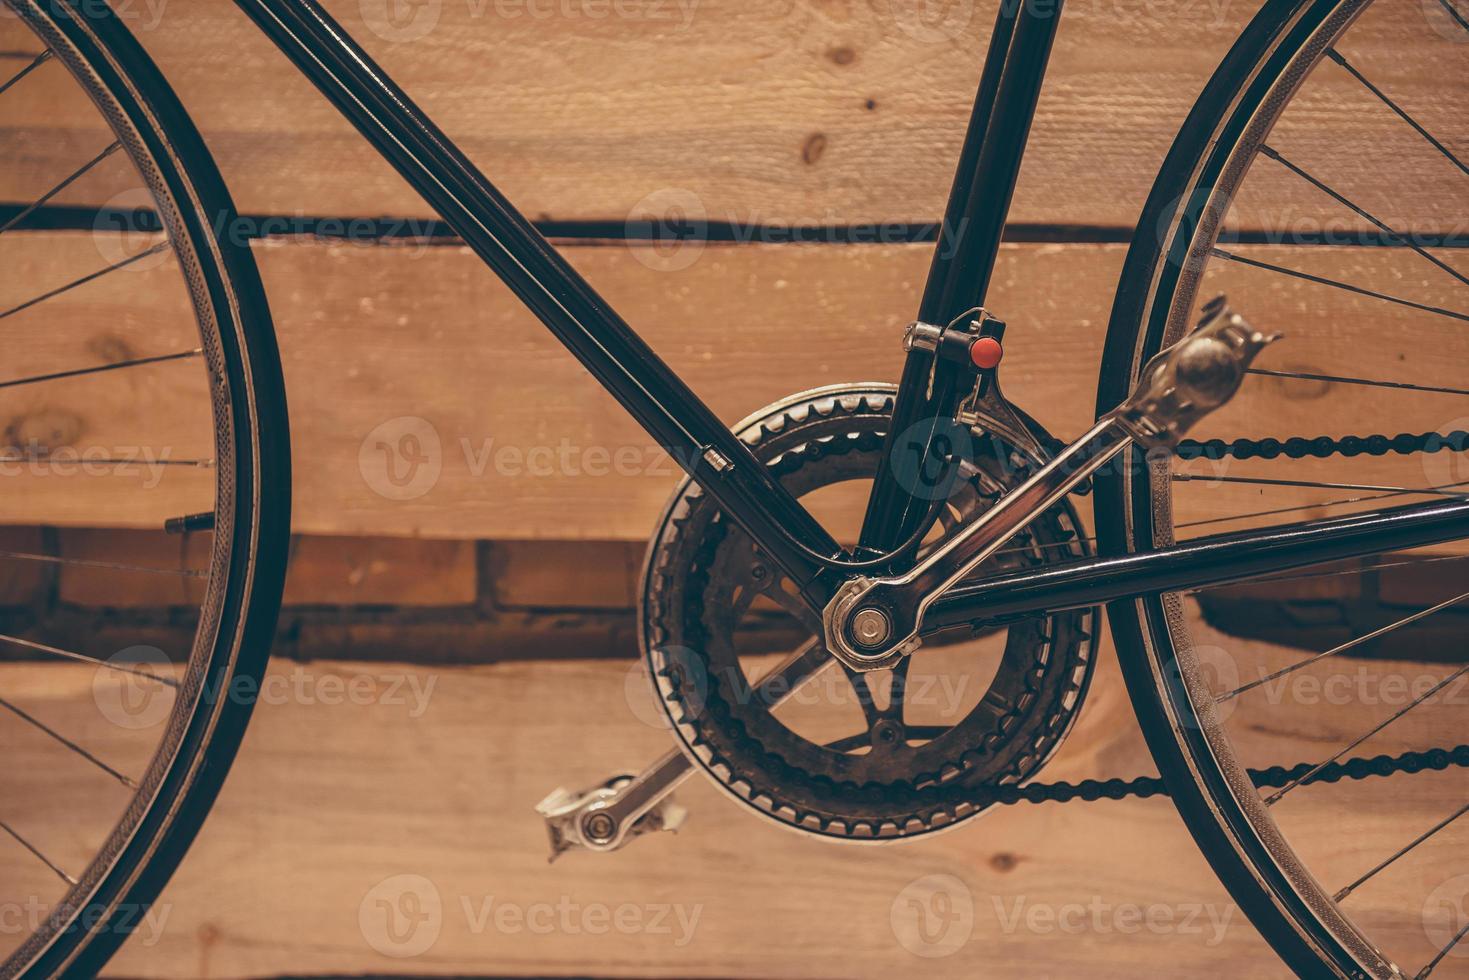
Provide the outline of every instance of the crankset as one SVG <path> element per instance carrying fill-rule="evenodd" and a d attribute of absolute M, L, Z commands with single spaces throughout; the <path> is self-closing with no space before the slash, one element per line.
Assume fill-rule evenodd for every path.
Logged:
<path fill-rule="evenodd" d="M 1074 723 L 1090 678 L 1096 611 L 1084 609 L 1042 614 L 998 627 L 920 628 L 925 604 L 954 584 L 1088 556 L 1087 543 L 1068 498 L 1100 464 L 1130 443 L 1173 448 L 1189 426 L 1232 396 L 1255 354 L 1269 341 L 1217 302 L 1198 331 L 1154 361 L 1136 395 L 1074 444 L 1064 448 L 1003 400 L 992 363 L 957 418 L 961 437 L 952 439 L 934 541 L 920 549 L 908 574 L 889 578 L 853 577 L 820 616 L 698 484 L 687 479 L 671 499 L 650 545 L 639 612 L 642 653 L 679 748 L 644 773 L 573 794 L 560 789 L 541 804 L 556 853 L 574 847 L 612 851 L 643 832 L 675 828 L 684 814 L 671 803 L 671 789 L 696 769 L 765 818 L 829 839 L 880 841 L 909 838 L 956 826 L 997 804 L 1017 802 Z M 842 385 L 792 396 L 745 421 L 735 431 L 777 479 L 839 534 L 842 487 L 866 485 L 877 472 L 897 392 L 892 385 Z M 908 340 L 980 359 L 984 318 L 939 329 L 916 324 Z M 848 506 L 847 540 L 854 540 L 860 514 Z M 950 697 L 933 698 L 935 677 Z M 813 505 L 831 499 L 832 515 Z"/>

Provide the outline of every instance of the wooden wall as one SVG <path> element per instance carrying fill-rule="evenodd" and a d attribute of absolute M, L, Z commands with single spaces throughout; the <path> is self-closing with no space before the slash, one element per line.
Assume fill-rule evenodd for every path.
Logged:
<path fill-rule="evenodd" d="M 823 847 L 753 822 L 704 785 L 690 786 L 691 828 L 613 857 L 543 865 L 541 830 L 529 808 L 555 784 L 578 786 L 645 763 L 669 743 L 633 706 L 631 606 L 639 546 L 676 479 L 674 468 L 460 245 L 418 238 L 433 217 L 225 0 L 128 3 L 135 26 L 195 116 L 232 187 L 271 297 L 291 401 L 297 535 L 276 673 L 409 676 L 438 684 L 430 710 L 415 718 L 386 706 L 265 705 L 218 811 L 169 895 L 175 922 L 157 946 L 131 945 L 114 967 L 118 976 L 411 975 L 886 976 L 915 969 L 947 975 L 1280 975 L 1279 967 L 1214 882 L 1165 801 L 1006 810 L 969 830 L 912 847 L 860 852 Z M 568 258 L 730 422 L 788 392 L 840 381 L 893 378 L 933 245 L 910 239 L 940 214 L 987 39 L 992 4 L 906 0 L 627 1 L 640 16 L 587 16 L 599 0 L 527 6 L 514 0 L 325 1 L 528 214 L 558 233 Z M 1256 4 L 1073 0 L 1041 103 L 991 304 L 1012 323 L 1006 391 L 1063 437 L 1090 422 L 1098 356 L 1129 233 L 1174 131 Z M 451 925 L 433 951 L 404 961 L 374 950 L 357 917 L 375 884 L 400 873 L 433 879 L 449 903 L 498 895 L 522 902 L 704 904 L 707 924 L 686 949 L 655 935 L 482 935 Z M 101 476 L 94 492 L 60 494 L 45 480 L 6 482 L 7 548 L 100 560 L 186 561 L 189 553 L 155 529 L 208 495 L 207 472 Z M 198 404 L 198 380 L 185 366 L 163 365 L 0 399 L 0 431 L 85 447 L 148 444 L 183 457 L 208 451 L 208 426 L 178 406 Z M 101 363 L 177 349 L 191 327 L 167 266 L 145 263 L 20 316 L 5 370 L 41 370 L 58 345 Z M 1343 372 L 1379 326 L 1373 306 L 1302 283 L 1231 268 L 1213 285 L 1250 298 L 1247 314 L 1269 326 L 1328 325 L 1342 341 L 1301 361 L 1283 347 L 1272 367 Z M 0 114 L 0 137 L 35 149 L 0 175 L 0 202 L 24 199 L 43 177 L 96 152 L 101 136 L 84 106 L 52 89 Z M 152 243 L 148 234 L 85 227 L 0 235 L 0 309 L 38 282 L 62 284 Z M 0 600 L 105 612 L 111 624 L 177 603 L 178 582 L 133 582 L 70 565 L 62 570 L 0 570 Z M 1415 59 L 1428 23 L 1420 4 L 1381 0 L 1360 56 L 1435 119 L 1464 119 L 1469 99 Z M 956 874 L 978 903 L 975 937 L 951 958 L 917 959 L 894 940 L 894 905 L 912 881 Z M 1064 779 L 1151 771 L 1110 660 L 1055 775 Z M 1337 161 L 1341 180 L 1367 173 L 1409 139 L 1390 117 L 1364 111 L 1343 77 L 1294 119 L 1287 150 L 1308 153 L 1350 128 L 1381 154 Z M 1134 905 L 1232 916 L 1223 931 L 1006 930 L 999 913 L 1019 901 L 1046 908 Z M 1240 246 L 1240 252 L 1441 302 L 1444 287 L 1400 256 L 1297 242 Z M 1285 434 L 1333 434 L 1353 391 L 1279 387 L 1209 433 L 1274 418 Z M 1284 174 L 1263 181 L 1236 221 L 1269 241 L 1318 227 L 1322 209 L 1283 208 Z M 1455 173 L 1406 170 L 1394 188 L 1405 221 L 1441 231 Z M 409 431 L 438 441 L 421 493 L 383 483 L 376 447 Z M 733 227 L 737 241 L 671 249 L 625 239 L 648 224 L 682 215 Z M 77 209 L 142 205 L 115 159 L 57 198 Z M 78 709 L 87 680 L 28 675 L 25 694 L 62 715 Z M 1458 384 L 1460 333 L 1406 366 L 1427 383 Z M 0 51 L 27 50 L 14 22 L 0 17 Z M 1415 921 L 1395 925 L 1408 949 L 1424 945 Z M 1313 803 L 1300 818 L 1309 830 L 1333 819 Z M 1294 732 L 1291 751 L 1309 752 L 1321 734 Z M 1332 866 L 1356 867 L 1362 853 L 1346 848 Z"/>

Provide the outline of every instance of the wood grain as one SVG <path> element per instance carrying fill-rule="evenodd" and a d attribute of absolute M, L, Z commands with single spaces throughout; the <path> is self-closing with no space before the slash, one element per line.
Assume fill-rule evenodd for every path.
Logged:
<path fill-rule="evenodd" d="M 453 246 L 392 246 L 276 239 L 258 247 L 285 363 L 295 457 L 295 521 L 300 533 L 507 539 L 640 539 L 678 478 L 675 468 L 617 405 L 466 250 Z M 566 246 L 566 255 L 729 423 L 791 392 L 837 382 L 895 378 L 902 355 L 899 342 L 932 249 L 912 246 L 706 246 L 675 270 L 640 246 Z M 158 527 L 165 518 L 209 508 L 213 489 L 209 472 L 149 467 L 148 460 L 207 457 L 209 435 L 203 373 L 193 360 L 0 392 L 0 429 L 21 449 L 31 434 L 76 454 L 131 446 L 143 462 L 97 474 L 18 464 L 7 475 L 6 522 L 93 526 Z M 1080 433 L 1092 418 L 1097 366 L 1122 245 L 1008 245 L 1002 252 L 991 305 L 1013 324 L 1003 378 L 1006 394 L 1064 439 Z M 1289 335 L 1261 361 L 1261 367 L 1459 387 L 1468 341 L 1453 321 L 1261 270 L 1220 262 L 1211 265 L 1206 290 L 1226 293 L 1254 321 Z M 16 339 L 7 369 L 21 374 L 186 348 L 192 325 L 170 266 L 118 272 L 12 318 Z M 1383 434 L 1469 428 L 1455 394 L 1406 394 L 1321 382 L 1259 378 L 1230 406 L 1200 428 L 1204 437 Z M 1459 283 L 1404 249 L 1240 247 L 1245 254 L 1428 303 L 1452 303 Z M 1334 459 L 1316 475 L 1337 482 L 1415 487 L 1469 480 L 1457 455 Z M 98 263 L 98 241 L 89 234 L 31 233 L 0 238 L 0 256 L 19 255 L 35 282 L 59 282 Z M 1207 480 L 1181 490 L 1187 520 L 1339 498 L 1339 492 L 1278 490 Z M 1199 477 L 1281 476 L 1282 463 L 1200 460 L 1186 468 Z M 1393 346 L 1402 359 L 1389 365 L 1363 361 L 1362 352 L 1379 346 L 1386 309 L 1396 329 L 1427 342 Z"/>
<path fill-rule="evenodd" d="M 159 978 L 321 974 L 878 977 L 919 968 L 926 975 L 1136 975 L 1276 977 L 1282 969 L 1214 880 L 1165 800 L 1005 808 L 948 835 L 898 847 L 852 849 L 819 844 L 756 820 L 699 780 L 680 795 L 693 812 L 683 833 L 645 840 L 609 859 L 574 855 L 547 867 L 544 834 L 530 808 L 554 785 L 583 786 L 648 761 L 667 745 L 667 734 L 641 721 L 652 706 L 629 662 L 613 660 L 441 669 L 383 664 L 276 664 L 277 696 L 264 703 L 214 816 L 163 900 L 168 917 L 154 944 L 131 943 L 110 969 L 115 976 Z M 1444 773 L 1309 790 L 1278 810 L 1284 826 L 1326 880 L 1350 880 L 1412 828 L 1428 826 L 1462 800 L 1463 777 Z M 1303 687 L 1284 700 L 1244 699 L 1228 721 L 1251 764 L 1319 757 L 1376 708 L 1307 702 Z M 1151 770 L 1108 653 L 1079 725 L 1045 778 L 1143 775 Z M 1426 961 L 1429 948 L 1420 914 L 1425 895 L 1463 869 L 1457 831 L 1352 900 L 1407 965 Z M 473 930 L 460 901 L 477 912 L 487 896 L 509 905 L 669 905 L 703 909 L 690 941 L 675 946 L 673 934 L 572 928 Z M 91 672 L 81 667 L 7 667 L 8 688 L 19 703 L 75 732 L 105 758 L 128 763 L 136 737 L 99 716 Z M 427 878 L 442 897 L 445 918 L 437 942 L 420 956 L 396 959 L 374 950 L 373 888 L 398 874 Z M 932 874 L 957 877 L 973 902 L 972 933 L 950 956 L 921 960 L 900 946 L 894 929 L 913 931 L 903 889 Z M 68 805 L 57 780 L 86 793 L 89 775 L 57 756 L 46 768 L 5 769 L 7 818 L 58 847 L 84 848 L 84 834 L 57 835 L 52 807 Z M 1205 632 L 1200 637 L 1247 676 L 1299 657 L 1295 652 Z M 1445 718 L 1413 715 L 1372 743 L 1373 752 L 1417 746 Z M 1171 916 L 1171 926 L 1131 928 L 1120 909 L 1133 905 Z M 42 744 L 0 717 L 0 737 L 15 751 L 43 752 Z M 0 848 L 6 886 L 28 881 L 24 853 Z M 329 704 L 323 693 L 356 678 L 378 694 Z M 1415 674 L 1419 666 L 1364 660 L 1341 669 Z M 384 680 L 413 676 L 425 701 L 406 686 L 390 700 Z M 1046 917 L 1063 911 L 1076 920 L 1066 929 Z"/>
<path fill-rule="evenodd" d="M 451 0 L 410 6 L 335 0 L 324 4 L 530 216 L 548 220 L 622 222 L 669 218 L 671 200 L 754 235 L 764 225 L 855 226 L 880 235 L 883 222 L 935 222 L 942 213 L 987 43 L 993 7 L 968 0 L 754 0 L 626 0 L 620 17 L 596 0 Z M 1168 146 L 1206 80 L 1255 10 L 1253 5 L 1121 0 L 1068 6 L 1011 219 L 1026 224 L 1131 228 Z M 130 20 L 196 118 L 246 214 L 429 218 L 424 205 L 226 0 L 152 6 L 139 1 Z M 1463 223 L 1448 204 L 1460 175 L 1338 67 L 1328 64 L 1276 136 L 1282 148 L 1385 215 L 1432 232 Z M 1343 48 L 1385 89 L 1463 155 L 1463 137 L 1452 124 L 1469 110 L 1465 76 L 1469 56 L 1418 3 L 1378 3 Z M 23 164 L 0 172 L 0 200 L 29 200 L 106 144 L 91 107 L 42 77 L 0 109 L 0 140 L 24 146 Z M 1278 167 L 1261 169 L 1262 190 L 1240 215 L 1243 224 L 1307 233 L 1350 216 Z M 59 199 L 76 205 L 128 201 L 121 167 L 91 176 Z M 18 24 L 0 22 L 0 48 L 25 48 Z M 1380 162 L 1389 158 L 1399 179 L 1388 181 Z"/>

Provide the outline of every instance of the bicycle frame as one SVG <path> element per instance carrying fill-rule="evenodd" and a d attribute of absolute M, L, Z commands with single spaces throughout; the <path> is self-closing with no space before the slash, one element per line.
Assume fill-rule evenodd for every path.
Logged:
<path fill-rule="evenodd" d="M 234 0 L 240 7 L 685 470 L 704 488 L 798 587 L 813 610 L 822 610 L 858 565 L 720 420 L 314 0 Z M 1060 589 L 1068 606 L 1089 605 L 1116 598 L 1241 579 L 1277 570 L 1469 536 L 1469 501 L 1456 501 L 1344 519 L 1342 526 L 1304 535 L 1268 531 L 1225 536 L 1206 549 L 1166 549 L 1120 559 L 1099 559 L 1035 573 L 1033 580 L 986 583 L 957 590 L 935 607 L 935 619 L 953 623 L 1052 609 Z M 1059 1 L 1002 0 L 946 213 L 942 243 L 935 255 L 917 317 L 938 325 L 984 303 L 1046 67 L 1059 23 Z M 905 490 L 892 469 L 898 435 L 920 433 L 925 458 L 942 421 L 951 418 L 972 376 L 916 347 L 907 356 L 882 463 L 870 496 L 857 557 L 887 554 L 921 530 L 931 502 Z"/>

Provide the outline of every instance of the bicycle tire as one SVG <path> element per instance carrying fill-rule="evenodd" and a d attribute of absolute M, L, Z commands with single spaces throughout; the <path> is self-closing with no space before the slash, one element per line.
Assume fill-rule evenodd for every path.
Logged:
<path fill-rule="evenodd" d="M 1106 337 L 1098 394 L 1098 414 L 1112 409 L 1128 395 L 1146 358 L 1176 337 L 1181 326 L 1171 299 L 1197 272 L 1199 236 L 1215 234 L 1223 209 L 1213 194 L 1230 179 L 1227 168 L 1240 166 L 1238 149 L 1263 117 L 1271 117 L 1260 140 L 1328 46 L 1345 31 L 1372 0 L 1268 0 L 1212 76 L 1172 145 L 1149 196 L 1125 261 Z M 1169 617 L 1177 612 L 1162 595 L 1110 603 L 1108 617 L 1130 696 L 1152 754 L 1184 823 L 1222 884 L 1285 964 L 1300 976 L 1399 976 L 1394 965 L 1359 937 L 1332 902 L 1317 901 L 1279 858 L 1266 856 L 1266 845 L 1231 793 L 1225 764 L 1214 757 L 1203 736 L 1209 720 L 1198 716 L 1183 717 L 1182 683 L 1168 676 L 1183 670 L 1169 634 Z M 1100 553 L 1113 555 L 1155 548 L 1153 499 L 1138 487 L 1151 479 L 1142 465 L 1109 468 L 1096 479 L 1096 511 Z"/>
<path fill-rule="evenodd" d="M 132 805 L 65 902 L 0 967 L 0 977 L 94 976 L 128 936 L 141 911 L 153 903 L 185 855 L 216 798 L 236 754 L 255 701 L 238 693 L 259 690 L 276 624 L 285 575 L 290 527 L 290 456 L 286 403 L 280 361 L 264 291 L 249 246 L 239 239 L 235 207 L 211 155 L 178 98 L 152 60 L 108 5 L 82 0 L 2 0 L 29 25 L 90 95 L 149 186 L 187 281 L 204 342 L 214 404 L 218 466 L 213 559 L 222 574 L 210 577 L 211 617 L 196 634 L 191 673 L 169 721 L 164 740 Z"/>

